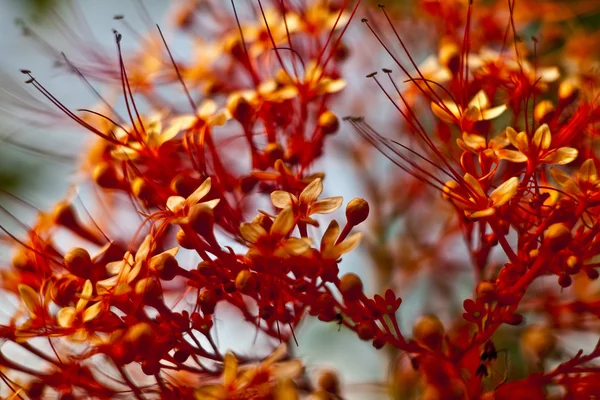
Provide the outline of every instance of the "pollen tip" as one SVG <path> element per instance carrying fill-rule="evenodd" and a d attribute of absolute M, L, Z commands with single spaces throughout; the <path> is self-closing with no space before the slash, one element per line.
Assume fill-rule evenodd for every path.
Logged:
<path fill-rule="evenodd" d="M 385 5 L 381 4 L 383 3 L 378 3 L 378 5 L 377 6 L 382 9 L 385 8 Z"/>
<path fill-rule="evenodd" d="M 124 19 L 124 15 L 122 14 L 118 14 L 113 16 L 113 20 L 120 20 Z"/>
<path fill-rule="evenodd" d="M 382 71 L 387 74 L 393 73 L 392 72 L 392 70 L 387 68 L 383 68 Z"/>
<path fill-rule="evenodd" d="M 373 72 L 369 74 L 366 75 L 367 78 L 370 78 L 375 76 L 376 74 L 377 76 L 377 71 Z"/>
<path fill-rule="evenodd" d="M 20 72 L 24 74 L 30 74 L 31 72 L 30 70 L 26 69 L 21 69 Z"/>
<path fill-rule="evenodd" d="M 364 23 L 368 22 L 368 19 L 367 18 L 363 18 L 362 17 L 361 22 Z"/>

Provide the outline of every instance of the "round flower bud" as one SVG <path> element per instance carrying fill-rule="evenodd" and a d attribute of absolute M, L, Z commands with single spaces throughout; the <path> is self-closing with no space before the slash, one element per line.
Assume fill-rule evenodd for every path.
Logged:
<path fill-rule="evenodd" d="M 147 203 L 151 203 L 154 196 L 154 192 L 152 186 L 141 177 L 136 177 L 133 181 L 131 185 L 131 189 L 134 196 L 142 201 Z"/>
<path fill-rule="evenodd" d="M 374 331 L 372 326 L 368 323 L 362 323 L 358 324 L 357 331 L 358 337 L 362 340 L 368 340 L 372 339 L 374 335 Z"/>
<path fill-rule="evenodd" d="M 177 261 L 173 255 L 168 253 L 162 253 L 159 255 L 151 258 L 150 263 L 150 267 L 158 272 L 160 278 L 167 281 L 174 279 L 177 273 L 179 266 Z"/>
<path fill-rule="evenodd" d="M 460 50 L 457 44 L 453 42 L 448 42 L 442 45 L 441 44 L 438 54 L 438 58 L 441 65 L 447 68 L 454 73 L 456 73 L 460 66 Z"/>
<path fill-rule="evenodd" d="M 366 220 L 369 214 L 369 205 L 367 201 L 361 198 L 354 198 L 347 204 L 346 211 L 346 215 L 348 223 L 355 226 L 361 223 Z"/>
<path fill-rule="evenodd" d="M 337 132 L 339 128 L 339 120 L 337 116 L 333 112 L 329 111 L 324 111 L 326 112 L 321 113 L 318 119 L 318 125 L 322 131 L 325 135 L 329 135 L 333 134 Z"/>
<path fill-rule="evenodd" d="M 348 273 L 341 277 L 339 284 L 339 288 L 340 292 L 346 301 L 355 301 L 359 299 L 363 292 L 363 284 L 360 278 L 356 274 L 352 273 Z"/>
<path fill-rule="evenodd" d="M 280 144 L 276 143 L 269 143 L 265 148 L 265 153 L 268 158 L 268 159 L 273 165 L 278 159 L 283 159 L 285 152 L 283 148 Z"/>
<path fill-rule="evenodd" d="M 64 261 L 65 268 L 75 275 L 81 277 L 88 277 L 92 264 L 91 258 L 89 253 L 85 249 L 81 248 L 72 248 L 65 254 Z"/>
<path fill-rule="evenodd" d="M 572 279 L 570 275 L 566 274 L 560 274 L 558 279 L 558 283 L 562 288 L 566 288 L 572 285 Z"/>
<path fill-rule="evenodd" d="M 553 104 L 549 100 L 545 100 L 540 102 L 535 106 L 534 111 L 534 117 L 537 122 L 541 124 L 549 122 L 554 116 L 555 112 L 555 108 Z"/>
<path fill-rule="evenodd" d="M 118 189 L 123 187 L 123 182 L 116 169 L 113 165 L 106 162 L 102 162 L 95 167 L 93 173 L 93 178 L 96 183 L 99 186 L 105 189 Z"/>
<path fill-rule="evenodd" d="M 210 314 L 214 313 L 217 302 L 217 297 L 215 293 L 211 290 L 205 290 L 200 294 L 199 298 L 199 302 L 201 309 L 204 314 Z"/>
<path fill-rule="evenodd" d="M 441 348 L 445 330 L 441 321 L 435 315 L 425 315 L 418 319 L 413 327 L 413 336 L 416 342 L 425 347 L 435 351 L 440 350 Z"/>
<path fill-rule="evenodd" d="M 561 223 L 556 223 L 551 225 L 545 230 L 544 235 L 544 244 L 554 251 L 557 252 L 563 249 L 568 246 L 572 238 L 570 229 L 565 225 Z"/>
<path fill-rule="evenodd" d="M 53 215 L 55 221 L 59 224 L 64 226 L 68 228 L 79 226 L 75 212 L 71 205 L 67 202 L 61 201 L 55 207 Z"/>
<path fill-rule="evenodd" d="M 242 124 L 248 124 L 254 116 L 254 108 L 251 103 L 242 96 L 238 94 L 233 94 L 228 98 L 227 108 L 231 115 L 238 121 Z"/>
<path fill-rule="evenodd" d="M 476 292 L 478 297 L 483 299 L 486 300 L 491 298 L 495 292 L 496 288 L 494 284 L 488 281 L 482 281 L 477 285 Z"/>
<path fill-rule="evenodd" d="M 548 357 L 554 350 L 556 346 L 556 338 L 549 328 L 539 325 L 534 325 L 525 329 L 520 338 L 521 344 L 524 350 L 533 354 L 541 359 Z"/>
<path fill-rule="evenodd" d="M 188 213 L 188 218 L 190 227 L 196 232 L 200 234 L 212 234 L 212 230 L 214 225 L 214 213 L 212 209 L 208 205 L 200 203 L 195 205 L 191 207 Z"/>
<path fill-rule="evenodd" d="M 331 371 L 324 371 L 319 377 L 317 383 L 318 388 L 324 391 L 335 395 L 339 395 L 340 385 L 338 375 Z"/>
<path fill-rule="evenodd" d="M 140 280 L 136 283 L 135 288 L 135 293 L 142 296 L 147 301 L 153 301 L 158 300 L 162 298 L 162 292 L 160 287 L 156 281 L 152 277 L 148 277 Z"/>
<path fill-rule="evenodd" d="M 523 324 L 524 319 L 523 315 L 515 313 L 513 313 L 508 315 L 505 319 L 506 323 L 510 325 L 516 326 L 521 324 L 522 322 Z"/>
<path fill-rule="evenodd" d="M 15 255 L 12 260 L 12 265 L 16 268 L 22 270 L 35 270 L 35 260 L 29 256 L 27 252 L 20 248 Z"/>
<path fill-rule="evenodd" d="M 579 85 L 575 79 L 570 79 L 568 78 L 561 82 L 558 91 L 558 96 L 561 103 L 570 103 L 576 99 L 579 94 Z"/>
<path fill-rule="evenodd" d="M 241 270 L 238 274 L 235 280 L 235 286 L 237 290 L 243 293 L 250 293 L 254 291 L 257 287 L 258 281 L 256 277 L 256 274 L 251 272 L 247 270 Z"/>
<path fill-rule="evenodd" d="M 139 322 L 128 329 L 124 336 L 124 341 L 140 348 L 146 348 L 149 346 L 151 346 L 154 338 L 154 334 L 152 328 L 149 323 L 143 322 Z"/>
<path fill-rule="evenodd" d="M 176 235 L 176 239 L 178 244 L 183 248 L 188 249 L 194 249 L 194 246 L 192 242 L 183 230 L 179 230 Z"/>

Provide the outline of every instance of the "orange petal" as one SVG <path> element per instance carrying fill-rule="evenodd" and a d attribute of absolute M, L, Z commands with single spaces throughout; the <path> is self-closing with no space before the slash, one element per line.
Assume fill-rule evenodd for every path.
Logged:
<path fill-rule="evenodd" d="M 267 235 L 266 230 L 261 226 L 257 224 L 249 223 L 245 222 L 240 225 L 240 233 L 242 237 L 246 240 L 251 243 L 255 243 L 262 237 Z"/>
<path fill-rule="evenodd" d="M 295 219 L 292 207 L 288 207 L 281 211 L 274 221 L 270 231 L 272 235 L 286 236 L 293 229 L 295 225 Z"/>
<path fill-rule="evenodd" d="M 275 207 L 283 209 L 294 204 L 297 200 L 294 195 L 286 191 L 276 190 L 271 193 L 270 197 L 272 202 Z"/>
<path fill-rule="evenodd" d="M 317 200 L 317 199 L 321 194 L 323 190 L 323 186 L 321 178 L 317 178 L 312 181 L 301 193 L 299 197 L 299 203 L 306 205 L 310 205 Z"/>
<path fill-rule="evenodd" d="M 315 202 L 311 205 L 308 215 L 316 214 L 327 214 L 335 211 L 341 207 L 343 199 L 340 195 L 336 197 L 326 198 Z"/>
<path fill-rule="evenodd" d="M 551 144 L 551 133 L 549 128 L 547 124 L 542 124 L 535 132 L 532 140 L 532 144 L 538 149 L 541 150 L 545 150 L 549 148 Z"/>
<path fill-rule="evenodd" d="M 211 178 L 207 178 L 186 200 L 187 205 L 192 206 L 196 204 L 204 197 L 208 194 L 211 188 Z"/>
<path fill-rule="evenodd" d="M 500 159 L 506 160 L 512 162 L 518 163 L 527 161 L 527 156 L 521 152 L 519 151 L 502 149 L 497 151 L 497 154 Z"/>
<path fill-rule="evenodd" d="M 75 319 L 77 313 L 74 307 L 66 307 L 59 310 L 59 311 L 57 315 L 57 321 L 59 325 L 60 326 L 64 328 L 68 328 L 72 326 L 73 322 Z"/>
<path fill-rule="evenodd" d="M 23 284 L 19 284 L 18 287 L 21 299 L 22 299 L 29 310 L 31 315 L 34 316 L 40 311 L 41 305 L 39 299 L 38 293 L 34 289 L 27 285 Z"/>
<path fill-rule="evenodd" d="M 569 147 L 562 147 L 551 152 L 542 158 L 541 161 L 545 163 L 550 164 L 564 165 L 569 163 L 576 159 L 578 155 L 577 149 Z"/>
<path fill-rule="evenodd" d="M 494 206 L 500 206 L 506 203 L 516 194 L 519 182 L 519 179 L 516 177 L 512 177 L 502 184 L 495 189 L 490 195 L 490 200 Z"/>
<path fill-rule="evenodd" d="M 598 174 L 593 159 L 589 159 L 582 163 L 578 173 L 579 181 L 587 183 L 594 184 L 598 181 Z"/>

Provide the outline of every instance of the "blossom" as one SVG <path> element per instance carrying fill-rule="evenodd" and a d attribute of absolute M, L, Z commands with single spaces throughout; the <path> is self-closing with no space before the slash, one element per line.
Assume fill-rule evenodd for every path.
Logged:
<path fill-rule="evenodd" d="M 582 195 L 582 194 L 593 195 L 600 189 L 600 181 L 598 177 L 598 173 L 593 159 L 588 159 L 582 163 L 582 164 L 573 178 L 560 169 L 553 168 L 549 171 L 557 184 L 567 192 Z"/>
<path fill-rule="evenodd" d="M 337 260 L 344 254 L 349 252 L 359 245 L 363 233 L 357 232 L 338 242 L 340 234 L 340 227 L 336 220 L 332 220 L 322 237 L 320 246 L 321 256 L 326 259 Z"/>
<path fill-rule="evenodd" d="M 211 178 L 209 177 L 203 181 L 203 183 L 192 193 L 186 198 L 179 196 L 170 196 L 167 200 L 166 204 L 167 210 L 176 215 L 182 217 L 175 220 L 175 223 L 185 223 L 186 221 L 185 215 L 187 215 L 187 211 L 193 206 L 197 204 L 204 204 L 213 209 L 217 206 L 221 199 L 215 199 L 199 203 L 211 190 Z"/>
<path fill-rule="evenodd" d="M 303 238 L 287 237 L 294 228 L 296 224 L 292 207 L 291 206 L 282 210 L 277 216 L 268 232 L 260 223 L 256 222 L 249 223 L 245 222 L 240 225 L 240 233 L 243 238 L 253 246 L 249 251 L 249 256 L 256 255 L 282 257 L 286 257 L 290 255 L 301 255 L 307 251 L 310 247 L 311 241 L 307 238 Z"/>
<path fill-rule="evenodd" d="M 470 101 L 465 109 L 454 101 L 444 100 L 441 106 L 434 102 L 431 105 L 432 110 L 435 115 L 447 123 L 453 123 L 457 121 L 468 121 L 472 122 L 488 120 L 496 118 L 506 111 L 507 105 L 502 105 L 494 107 L 490 107 L 490 101 L 484 90 L 480 90 Z"/>
<path fill-rule="evenodd" d="M 546 123 L 537 128 L 530 143 L 527 134 L 524 132 L 517 133 L 513 128 L 509 127 L 506 130 L 506 135 L 510 143 L 518 150 L 510 150 L 502 149 L 497 151 L 499 158 L 513 162 L 524 162 L 528 160 L 544 164 L 557 164 L 561 165 L 570 163 L 577 158 L 578 152 L 575 148 L 569 147 L 551 148 L 552 139 L 550 129 Z"/>
<path fill-rule="evenodd" d="M 309 217 L 314 214 L 326 214 L 334 212 L 341 206 L 343 199 L 339 196 L 327 198 L 321 200 L 317 200 L 323 190 L 323 186 L 321 178 L 314 179 L 300 194 L 298 198 L 289 192 L 278 190 L 272 192 L 270 197 L 272 202 L 275 207 L 283 209 L 291 206 L 295 215 L 300 217 L 300 221 L 313 225 L 318 226 L 318 222 Z"/>
<path fill-rule="evenodd" d="M 233 353 L 229 352 L 224 356 L 222 383 L 204 385 L 198 388 L 195 394 L 197 399 L 204 399 L 223 400 L 237 398 L 272 398 L 278 384 L 290 379 L 295 379 L 300 377 L 303 371 L 303 364 L 298 360 L 281 361 L 287 352 L 286 345 L 281 345 L 269 356 L 259 363 L 239 367 L 239 362 Z"/>
<path fill-rule="evenodd" d="M 513 177 L 504 182 L 488 195 L 484 191 L 479 181 L 474 177 L 468 173 L 464 175 L 465 188 L 461 188 L 458 183 L 454 181 L 450 181 L 446 183 L 443 189 L 443 197 L 451 202 L 457 207 L 463 210 L 466 216 L 475 219 L 490 216 L 495 214 L 497 208 L 507 203 L 516 194 L 519 182 L 518 177 Z"/>

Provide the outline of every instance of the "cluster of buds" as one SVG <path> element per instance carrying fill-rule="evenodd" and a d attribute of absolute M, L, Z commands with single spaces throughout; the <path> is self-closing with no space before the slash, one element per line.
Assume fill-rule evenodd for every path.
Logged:
<path fill-rule="evenodd" d="M 388 83 L 375 73 L 367 75 L 403 117 L 396 138 L 383 137 L 362 118 L 348 117 L 349 125 L 411 178 L 401 175 L 385 194 L 366 170 L 362 172 L 374 202 L 358 197 L 346 202 L 344 223 L 328 216 L 343 207 L 343 197 L 323 197 L 327 174 L 314 168 L 342 124 L 332 109 L 334 101 L 347 84 L 341 65 L 352 57 L 344 35 L 359 10 L 360 1 L 256 1 L 244 12 L 232 1 L 228 13 L 218 1 L 191 1 L 177 9 L 174 24 L 192 42 L 195 59 L 176 60 L 160 28 L 149 36 L 137 55 L 127 57 L 120 45 L 128 38 L 115 30 L 115 62 L 100 60 L 93 66 L 63 58 L 60 63 L 88 83 L 87 74 L 116 84 L 123 110 L 101 96 L 101 107 L 73 113 L 26 69 L 27 83 L 96 139 L 82 161 L 85 179 L 73 193 L 89 184 L 97 194 L 98 208 L 89 210 L 73 194 L 59 201 L 51 212 L 42 212 L 23 238 L 8 234 L 16 242 L 14 259 L 1 272 L 1 288 L 18 299 L 18 308 L 0 328 L 0 338 L 38 360 L 39 368 L 0 351 L 0 374 L 9 396 L 35 398 L 296 399 L 341 399 L 344 391 L 336 374 L 328 371 L 311 383 L 301 359 L 293 358 L 287 348 L 297 344 L 295 330 L 309 316 L 345 328 L 375 348 L 401 352 L 390 387 L 399 399 L 542 399 L 554 389 L 568 399 L 587 399 L 600 392 L 600 369 L 591 363 L 600 356 L 600 343 L 590 352 L 563 357 L 558 338 L 574 326 L 590 330 L 600 314 L 600 300 L 593 288 L 600 265 L 600 185 L 595 148 L 600 112 L 595 84 L 600 79 L 588 70 L 545 66 L 534 39 L 531 52 L 517 34 L 521 21 L 531 21 L 533 13 L 510 2 L 419 1 L 419 16 L 433 21 L 439 45 L 437 53 L 418 66 L 387 8 L 369 11 L 362 30 L 382 46 L 404 76 L 398 80 L 393 69 L 382 69 Z M 459 263 L 471 270 L 476 281 L 470 296 L 442 313 L 424 309 L 408 334 L 401 332 L 399 291 L 386 287 L 427 267 L 435 268 L 434 280 L 451 304 Z M 219 347 L 216 324 L 227 311 L 273 345 L 268 356 L 231 351 Z M 369 295 L 359 274 L 340 272 L 341 257 L 356 248 L 364 237 L 384 294 Z M 531 362 L 531 372 L 515 379 L 499 345 L 506 331 L 519 330 L 523 357 Z M 440 249 L 457 237 L 466 243 L 466 261 L 456 262 Z M 401 216 L 407 229 L 399 238 L 401 252 L 390 251 L 390 233 Z M 366 163 L 365 149 L 352 149 L 359 164 Z M 365 235 L 355 229 L 368 219 L 372 229 Z M 546 370 L 546 360 L 555 361 L 555 368 Z M 500 263 L 491 253 L 506 257 Z"/>

